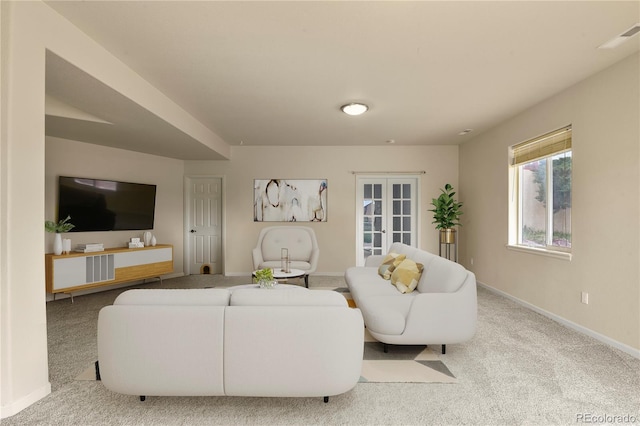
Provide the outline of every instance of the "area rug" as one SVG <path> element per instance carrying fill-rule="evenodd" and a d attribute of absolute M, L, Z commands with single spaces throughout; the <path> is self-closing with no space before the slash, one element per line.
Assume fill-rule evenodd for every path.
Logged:
<path fill-rule="evenodd" d="M 439 353 L 424 345 L 388 345 L 388 352 L 384 353 L 384 345 L 373 338 L 365 328 L 365 343 L 362 374 L 359 382 L 363 383 L 457 383 L 457 379 L 440 359 Z"/>

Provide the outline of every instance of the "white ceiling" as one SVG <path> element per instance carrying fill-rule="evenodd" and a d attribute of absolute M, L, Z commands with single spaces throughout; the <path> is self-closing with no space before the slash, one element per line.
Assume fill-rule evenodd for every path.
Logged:
<path fill-rule="evenodd" d="M 51 1 L 47 3 L 231 145 L 381 145 L 392 138 L 399 145 L 459 144 L 548 97 L 640 50 L 640 35 L 615 49 L 605 50 L 597 47 L 640 21 L 640 1 L 578 1 L 470 1 L 296 2 L 144 1 Z M 158 118 L 136 105 L 123 106 L 128 100 L 103 88 L 102 92 L 76 90 L 69 96 L 69 83 L 79 78 L 62 59 L 47 58 L 47 93 L 65 103 L 114 124 L 86 125 L 87 121 L 47 117 L 47 133 L 176 158 L 211 158 L 201 152 L 210 150 L 170 126 L 157 124 Z M 361 100 L 371 107 L 365 115 L 353 118 L 340 112 L 340 104 Z M 457 134 L 467 128 L 475 131 L 462 137 Z"/>

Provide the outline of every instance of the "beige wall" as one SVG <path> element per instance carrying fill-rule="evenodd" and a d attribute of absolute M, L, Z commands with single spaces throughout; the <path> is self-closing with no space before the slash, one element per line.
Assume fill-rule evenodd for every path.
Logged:
<path fill-rule="evenodd" d="M 46 150 L 45 161 L 45 215 L 48 220 L 57 220 L 57 194 L 58 176 L 74 176 L 91 178 L 116 180 L 157 185 L 155 219 L 153 232 L 159 243 L 174 245 L 174 272 L 182 274 L 183 268 L 182 260 L 183 244 L 183 161 L 134 152 L 51 137 L 47 137 L 45 146 Z M 111 231 L 109 232 L 73 232 L 66 234 L 65 238 L 70 238 L 73 246 L 80 243 L 100 242 L 107 247 L 124 247 L 131 237 L 142 237 L 142 231 Z M 46 251 L 50 253 L 53 249 L 53 234 L 46 234 Z"/>
<path fill-rule="evenodd" d="M 464 228 L 461 238 L 461 257 L 464 264 L 475 272 L 479 281 L 544 310 L 637 350 L 640 346 L 640 291 L 639 210 L 640 119 L 639 58 L 637 54 L 543 102 L 486 133 L 464 144 L 460 149 L 460 180 L 461 198 L 465 203 Z M 508 233 L 508 204 L 510 193 L 508 181 L 507 147 L 568 124 L 573 124 L 573 198 L 572 203 L 573 259 L 569 261 L 512 251 L 506 248 Z M 589 292 L 589 305 L 580 303 L 582 291 Z"/>
<path fill-rule="evenodd" d="M 328 178 L 328 221 L 324 223 L 308 223 L 316 232 L 321 251 L 317 273 L 342 275 L 347 267 L 355 265 L 356 255 L 355 215 L 356 177 L 352 171 L 390 172 L 395 171 L 426 171 L 420 181 L 419 225 L 421 230 L 420 246 L 428 250 L 438 252 L 437 235 L 431 224 L 430 201 L 439 194 L 439 189 L 447 182 L 457 187 L 458 165 L 458 146 L 425 146 L 417 147 L 395 146 L 361 147 L 259 147 L 242 146 L 233 148 L 231 161 L 186 162 L 185 175 L 212 175 L 224 177 L 225 185 L 225 267 L 225 274 L 242 274 L 251 272 L 251 250 L 255 246 L 260 228 L 280 224 L 271 222 L 253 223 L 253 179 L 276 178 Z"/>
<path fill-rule="evenodd" d="M 51 248 L 46 243 L 43 225 L 45 218 L 45 148 L 44 125 L 45 103 L 45 54 L 48 49 L 197 139 L 225 155 L 229 149 L 227 144 L 90 38 L 40 1 L 14 2 L 1 1 L 2 66 L 1 85 L 2 89 L 1 108 L 2 129 L 0 135 L 0 314 L 0 418 L 13 415 L 49 393 L 44 274 L 43 254 Z"/>

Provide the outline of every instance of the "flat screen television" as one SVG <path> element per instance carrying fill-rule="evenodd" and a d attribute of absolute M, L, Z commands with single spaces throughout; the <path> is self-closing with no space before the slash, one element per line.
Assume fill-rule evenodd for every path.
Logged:
<path fill-rule="evenodd" d="M 65 219 L 68 215 L 72 218 L 68 221 L 76 226 L 70 232 L 133 230 L 142 230 L 153 229 L 155 208 L 156 185 L 73 177 L 60 176 L 58 188 L 58 219 Z"/>

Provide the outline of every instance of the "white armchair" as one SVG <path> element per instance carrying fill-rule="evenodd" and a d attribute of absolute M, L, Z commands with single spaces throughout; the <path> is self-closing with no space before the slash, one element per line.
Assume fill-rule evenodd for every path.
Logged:
<path fill-rule="evenodd" d="M 291 268 L 305 271 L 304 277 L 306 286 L 308 287 L 308 275 L 316 271 L 319 254 L 319 249 L 315 233 L 312 228 L 308 227 L 294 226 L 273 226 L 262 229 L 259 235 L 257 244 L 252 253 L 254 270 L 266 268 L 279 268 L 281 265 L 281 248 L 287 248 L 291 264 Z"/>

